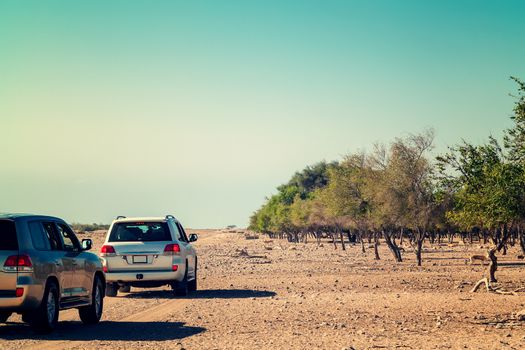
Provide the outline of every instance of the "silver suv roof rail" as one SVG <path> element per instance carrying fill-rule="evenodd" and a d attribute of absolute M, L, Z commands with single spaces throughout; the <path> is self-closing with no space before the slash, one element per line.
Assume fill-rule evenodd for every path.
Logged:
<path fill-rule="evenodd" d="M 126 218 L 126 216 L 125 216 L 120 215 L 116 217 L 116 220 Z"/>
<path fill-rule="evenodd" d="M 170 219 L 174 219 L 176 218 L 172 215 L 169 214 L 165 216 L 166 221 L 167 220 Z"/>

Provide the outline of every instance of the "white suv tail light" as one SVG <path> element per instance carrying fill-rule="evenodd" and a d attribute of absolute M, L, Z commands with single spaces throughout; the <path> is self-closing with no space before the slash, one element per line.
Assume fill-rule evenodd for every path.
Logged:
<path fill-rule="evenodd" d="M 180 253 L 180 248 L 179 244 L 167 244 L 164 250 L 164 255 L 179 255 Z"/>

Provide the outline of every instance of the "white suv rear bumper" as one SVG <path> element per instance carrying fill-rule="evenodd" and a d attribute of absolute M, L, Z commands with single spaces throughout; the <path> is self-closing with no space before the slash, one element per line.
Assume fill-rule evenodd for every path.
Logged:
<path fill-rule="evenodd" d="M 140 271 L 112 272 L 110 271 L 105 274 L 106 280 L 108 282 L 129 282 L 152 281 L 182 281 L 184 277 L 184 271 L 145 271 L 144 270 Z"/>

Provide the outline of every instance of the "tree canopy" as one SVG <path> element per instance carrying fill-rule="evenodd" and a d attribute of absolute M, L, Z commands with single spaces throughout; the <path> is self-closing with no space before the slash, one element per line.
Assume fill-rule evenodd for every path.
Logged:
<path fill-rule="evenodd" d="M 496 243 L 504 241 L 507 228 L 521 225 L 525 219 L 525 83 L 516 78 L 511 77 L 519 85 L 512 117 L 514 125 L 505 132 L 502 142 L 490 136 L 484 144 L 475 145 L 465 141 L 449 148 L 448 152 L 435 158 L 431 154 L 434 136 L 433 130 L 396 138 L 390 144 L 376 144 L 372 152 L 359 152 L 348 154 L 339 162 L 320 162 L 296 172 L 288 182 L 278 187 L 278 192 L 269 198 L 251 217 L 250 228 L 260 232 L 294 234 L 300 232 L 353 230 L 361 237 L 371 232 L 381 232 L 399 261 L 401 257 L 396 244 L 396 231 L 407 232 L 421 264 L 421 246 L 424 239 L 441 230 L 457 230 L 468 231 L 476 228 L 496 233 Z"/>

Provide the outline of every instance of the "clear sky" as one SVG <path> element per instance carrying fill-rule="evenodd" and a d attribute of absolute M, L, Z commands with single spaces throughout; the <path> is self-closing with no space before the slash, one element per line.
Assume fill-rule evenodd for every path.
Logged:
<path fill-rule="evenodd" d="M 525 78 L 525 1 L 350 1 L 247 1 L 0 1 L 0 212 L 29 212 L 53 214 L 75 222 L 109 222 L 117 215 L 157 215 L 173 213 L 188 227 L 220 227 L 230 224 L 247 225 L 249 214 L 297 170 L 320 160 L 334 160 L 349 152 L 369 148 L 376 141 L 385 141 L 433 126 L 436 131 L 436 153 L 463 139 L 481 143 L 490 134 L 498 136 L 510 123 L 513 100 L 508 94 L 516 91 L 509 75 Z"/>

